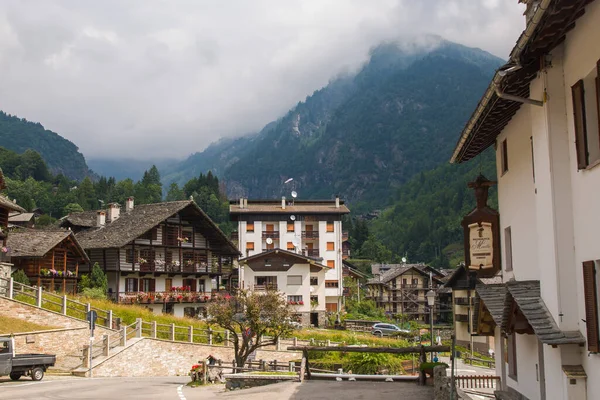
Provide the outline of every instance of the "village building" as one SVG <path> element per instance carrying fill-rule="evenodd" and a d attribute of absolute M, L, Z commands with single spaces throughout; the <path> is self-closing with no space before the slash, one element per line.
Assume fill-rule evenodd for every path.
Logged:
<path fill-rule="evenodd" d="M 231 288 L 229 279 L 233 270 L 233 261 L 239 254 L 235 246 L 207 215 L 191 200 L 139 205 L 134 205 L 134 198 L 129 198 L 122 213 L 120 205 L 115 203 L 109 204 L 107 210 L 89 211 L 70 214 L 61 221 L 61 226 L 76 231 L 76 238 L 89 256 L 88 269 L 96 262 L 107 273 L 109 295 L 117 302 L 140 303 L 157 312 L 171 313 L 178 316 L 196 316 L 205 312 L 205 303 L 218 294 Z"/>
<path fill-rule="evenodd" d="M 326 311 L 326 295 L 325 291 L 326 273 L 330 268 L 322 264 L 317 259 L 282 249 L 272 249 L 238 260 L 244 271 L 244 276 L 242 289 L 258 292 L 269 290 L 279 291 L 285 295 L 288 303 L 292 308 L 295 320 L 305 326 L 325 326 L 327 318 Z"/>
<path fill-rule="evenodd" d="M 16 269 L 23 270 L 32 284 L 53 292 L 73 294 L 77 292 L 77 285 L 80 269 L 86 270 L 89 263 L 89 258 L 76 239 L 72 231 L 64 230 L 45 230 L 19 229 L 10 232 L 6 246 L 11 249 L 11 261 Z"/>
<path fill-rule="evenodd" d="M 336 313 L 341 310 L 343 302 L 342 247 L 342 216 L 351 212 L 339 197 L 334 200 L 322 201 L 299 200 L 289 201 L 284 198 L 280 201 L 260 200 L 250 200 L 243 198 L 238 201 L 230 202 L 230 217 L 238 226 L 238 247 L 246 259 L 247 258 L 276 249 L 282 249 L 308 258 L 326 267 L 324 281 L 314 287 L 318 290 L 324 290 L 324 305 L 327 312 Z M 241 267 L 239 281 L 240 287 L 260 285 L 255 274 L 245 276 L 245 267 Z M 294 294 L 285 292 L 285 296 Z M 313 296 L 320 296 L 317 292 Z"/>
<path fill-rule="evenodd" d="M 34 228 L 37 216 L 35 213 L 31 212 L 31 213 L 27 212 L 23 213 L 17 212 L 10 212 L 8 220 L 9 226 L 13 227 Z"/>
<path fill-rule="evenodd" d="M 393 317 L 400 316 L 405 319 L 430 323 L 430 311 L 426 295 L 429 290 L 433 290 L 436 294 L 433 317 L 435 323 L 445 323 L 450 321 L 452 315 L 451 300 L 451 291 L 443 287 L 445 275 L 435 269 L 423 264 L 373 264 L 372 269 L 373 278 L 367 281 L 367 298 L 373 300 L 379 308 L 383 309 L 385 313 Z"/>
<path fill-rule="evenodd" d="M 502 377 L 503 391 L 512 393 L 513 398 L 542 399 L 596 399 L 600 390 L 600 326 L 598 316 L 600 248 L 595 228 L 600 225 L 600 208 L 597 200 L 600 195 L 600 53 L 600 2 L 587 0 L 523 0 L 527 5 L 525 30 L 510 55 L 508 63 L 497 71 L 461 135 L 452 157 L 452 162 L 464 162 L 476 157 L 489 147 L 494 146 L 498 180 L 499 222 L 499 241 L 494 241 L 494 248 L 500 250 L 500 257 L 493 256 L 494 262 L 501 260 L 502 283 L 489 284 L 475 282 L 476 301 L 473 312 L 473 334 L 495 336 L 496 374 Z M 466 265 L 477 276 L 488 274 L 476 265 Z"/>

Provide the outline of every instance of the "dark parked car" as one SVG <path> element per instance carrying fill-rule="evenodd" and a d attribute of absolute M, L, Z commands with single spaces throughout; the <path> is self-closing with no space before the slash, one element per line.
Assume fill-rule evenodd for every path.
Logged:
<path fill-rule="evenodd" d="M 398 326 L 392 324 L 382 323 L 377 323 L 372 326 L 371 331 L 372 334 L 378 336 L 398 336 L 404 334 L 410 334 L 409 330 L 399 328 Z"/>
<path fill-rule="evenodd" d="M 35 381 L 41 381 L 47 368 L 54 365 L 56 361 L 56 355 L 36 354 L 15 354 L 14 349 L 14 339 L 6 337 L 0 337 L 0 376 L 4 376 L 8 375 L 13 380 L 18 380 L 22 375 L 30 376 Z"/>

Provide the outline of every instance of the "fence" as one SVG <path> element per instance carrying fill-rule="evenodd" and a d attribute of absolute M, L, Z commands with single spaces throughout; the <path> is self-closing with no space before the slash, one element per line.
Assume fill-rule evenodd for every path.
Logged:
<path fill-rule="evenodd" d="M 501 379 L 499 376 L 485 375 L 458 375 L 454 377 L 455 381 L 456 387 L 464 389 L 500 389 L 500 385 Z"/>

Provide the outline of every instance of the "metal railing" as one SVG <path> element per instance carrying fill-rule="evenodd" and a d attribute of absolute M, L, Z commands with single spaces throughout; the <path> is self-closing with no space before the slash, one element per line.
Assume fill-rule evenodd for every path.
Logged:
<path fill-rule="evenodd" d="M 262 231 L 262 238 L 265 239 L 269 238 L 274 239 L 279 239 L 279 235 L 280 237 L 279 231 Z"/>
<path fill-rule="evenodd" d="M 456 385 L 456 387 L 464 389 L 499 389 L 501 386 L 501 377 L 497 376 L 487 375 L 459 375 L 454 377 Z"/>
<path fill-rule="evenodd" d="M 319 231 L 308 231 L 304 230 L 306 231 L 302 231 L 302 238 L 309 239 L 318 239 L 319 237 Z"/>

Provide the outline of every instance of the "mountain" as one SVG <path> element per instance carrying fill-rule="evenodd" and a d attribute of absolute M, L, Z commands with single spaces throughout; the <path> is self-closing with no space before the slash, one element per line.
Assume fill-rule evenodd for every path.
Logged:
<path fill-rule="evenodd" d="M 46 129 L 39 123 L 32 122 L 0 111 L 0 145 L 7 149 L 11 150 L 18 153 L 23 153 L 29 149 L 33 150 L 40 154 L 43 159 L 52 173 L 57 174 L 62 174 L 71 179 L 77 180 L 81 180 L 90 174 L 90 172 L 83 155 L 78 151 L 78 147 L 70 141 L 62 137 L 56 133 Z"/>
<path fill-rule="evenodd" d="M 301 198 L 329 198 L 336 193 L 353 203 L 354 209 L 370 209 L 392 203 L 397 188 L 419 172 L 435 168 L 448 160 L 457 136 L 502 60 L 484 51 L 438 39 L 436 45 L 425 48 L 410 48 L 398 43 L 386 43 L 372 49 L 369 60 L 357 74 L 336 79 L 298 104 L 282 118 L 269 124 L 260 132 L 254 135 L 221 141 L 194 155 L 165 174 L 165 180 L 182 182 L 195 174 L 211 170 L 223 180 L 231 197 L 271 198 L 286 194 L 289 188 L 283 188 L 283 181 L 292 176 Z"/>
<path fill-rule="evenodd" d="M 87 161 L 88 166 L 96 173 L 102 176 L 109 177 L 113 177 L 118 180 L 129 179 L 136 181 L 141 179 L 144 173 L 154 165 L 160 170 L 168 169 L 171 166 L 179 163 L 181 159 L 150 159 L 142 160 L 119 158 L 89 158 Z"/>

